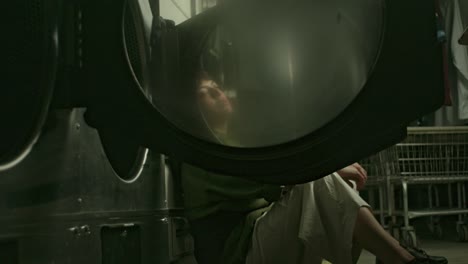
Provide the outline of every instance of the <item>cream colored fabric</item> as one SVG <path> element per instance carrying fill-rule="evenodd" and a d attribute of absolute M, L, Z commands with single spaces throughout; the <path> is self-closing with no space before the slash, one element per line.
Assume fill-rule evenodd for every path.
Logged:
<path fill-rule="evenodd" d="M 447 37 L 447 45 L 449 56 L 449 76 L 451 92 L 451 96 L 453 104 L 452 106 L 445 106 L 439 109 L 435 114 L 434 126 L 445 126 L 462 125 L 468 122 L 468 55 L 467 57 L 468 46 L 461 46 L 458 42 L 464 28 L 468 27 L 468 1 L 464 0 L 440 0 L 440 6 L 444 20 L 445 29 Z"/>
<path fill-rule="evenodd" d="M 322 179 L 302 185 L 295 186 L 292 190 L 279 201 L 274 204 L 271 210 L 257 220 L 252 239 L 252 245 L 247 258 L 246 264 L 282 264 L 286 263 L 305 264 L 321 264 L 323 258 L 334 264 L 352 264 L 353 232 L 355 221 L 359 208 L 369 205 L 359 197 L 356 191 L 347 185 L 338 174 L 332 174 Z"/>
<path fill-rule="evenodd" d="M 454 13 L 452 41 L 452 48 L 453 62 L 455 66 L 458 71 L 458 78 L 457 82 L 459 101 L 459 111 L 460 119 L 468 121 L 468 47 L 459 44 L 458 40 L 463 33 L 467 25 L 465 21 L 468 21 L 468 15 L 464 9 L 468 9 L 468 5 L 465 3 L 462 9 L 462 1 L 458 0 L 454 0 Z"/>

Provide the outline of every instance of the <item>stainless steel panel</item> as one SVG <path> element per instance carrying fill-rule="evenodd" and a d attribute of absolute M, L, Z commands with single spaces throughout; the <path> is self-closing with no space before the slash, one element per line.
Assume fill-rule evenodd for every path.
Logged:
<path fill-rule="evenodd" d="M 140 230 L 141 242 L 141 263 L 168 263 L 190 253 L 192 249 L 186 221 L 181 216 L 180 206 L 176 208 L 173 179 L 162 165 L 164 161 L 159 154 L 149 153 L 139 176 L 131 182 L 120 179 L 107 158 L 97 131 L 86 124 L 83 118 L 84 109 L 56 110 L 50 114 L 45 130 L 30 154 L 23 162 L 8 171 L 0 173 L 0 253 L 2 248 L 13 258 L 17 253 L 18 263 L 22 264 L 61 263 L 102 263 L 102 231 L 111 228 L 126 228 L 133 227 Z M 17 252 L 13 249 L 16 244 Z"/>

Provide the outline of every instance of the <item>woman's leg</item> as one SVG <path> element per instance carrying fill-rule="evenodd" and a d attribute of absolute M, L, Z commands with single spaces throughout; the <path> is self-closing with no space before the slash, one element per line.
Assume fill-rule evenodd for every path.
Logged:
<path fill-rule="evenodd" d="M 322 179 L 307 184 L 296 186 L 281 200 L 275 204 L 269 212 L 258 220 L 253 233 L 251 250 L 247 259 L 248 264 L 253 263 L 257 264 L 294 263 L 308 264 L 315 263 L 322 258 L 336 264 L 349 264 L 356 263 L 362 247 L 375 255 L 386 264 L 401 264 L 410 262 L 414 257 L 383 229 L 371 212 L 367 203 L 336 174 L 332 174 Z M 444 258 L 432 257 L 430 262 L 423 256 L 423 261 L 418 263 L 447 263 Z"/>
<path fill-rule="evenodd" d="M 385 231 L 374 217 L 370 210 L 365 207 L 359 208 L 359 210 L 355 224 L 354 233 L 354 238 L 357 243 L 381 260 L 386 264 L 402 264 L 410 262 L 414 258 L 411 254 L 401 247 L 398 241 Z"/>
<path fill-rule="evenodd" d="M 360 207 L 368 206 L 336 173 L 322 179 L 306 184 L 296 186 L 281 200 L 274 204 L 271 210 L 257 221 L 252 238 L 252 246 L 246 263 L 266 263 L 270 264 L 279 263 L 299 263 L 303 264 L 320 263 L 322 258 L 327 260 L 334 264 L 353 264 L 360 253 L 360 245 L 353 243 L 354 224 Z"/>

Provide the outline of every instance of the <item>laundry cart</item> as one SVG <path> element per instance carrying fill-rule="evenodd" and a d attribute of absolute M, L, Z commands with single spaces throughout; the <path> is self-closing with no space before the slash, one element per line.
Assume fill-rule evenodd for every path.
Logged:
<path fill-rule="evenodd" d="M 368 180 L 366 185 L 367 201 L 373 209 L 373 212 L 383 226 L 388 227 L 385 220 L 391 213 L 390 209 L 393 207 L 388 198 L 388 187 L 390 178 L 391 175 L 395 175 L 396 171 L 396 153 L 390 149 L 387 149 L 358 162 L 366 169 L 368 176 Z"/>
<path fill-rule="evenodd" d="M 415 127 L 408 129 L 408 136 L 405 141 L 392 148 L 397 155 L 398 167 L 398 174 L 390 176 L 389 195 L 390 205 L 395 206 L 395 186 L 401 185 L 401 194 L 398 198 L 401 202 L 401 210 L 390 209 L 392 216 L 401 216 L 403 220 L 403 226 L 401 230 L 402 240 L 411 245 L 417 245 L 416 233 L 408 220 L 419 217 L 429 217 L 431 231 L 441 237 L 442 229 L 436 217 L 447 215 L 458 215 L 456 226 L 459 241 L 468 241 L 468 229 L 466 216 L 468 212 L 465 185 L 468 180 L 468 127 Z M 421 210 L 411 210 L 408 205 L 408 188 L 409 184 L 422 184 L 427 186 L 427 209 Z M 440 202 L 441 198 L 440 191 L 441 185 L 447 188 L 447 206 L 441 207 Z"/>
<path fill-rule="evenodd" d="M 442 229 L 438 220 L 441 216 L 452 215 L 458 215 L 458 220 L 454 225 L 457 231 L 459 241 L 468 241 L 468 234 L 467 217 L 468 212 L 465 186 L 468 181 L 468 127 L 410 127 L 408 131 L 408 137 L 402 142 L 391 147 L 364 161 L 363 165 L 369 172 L 369 179 L 376 179 L 381 199 L 381 205 L 385 207 L 385 211 L 381 209 L 381 219 L 385 216 L 390 218 L 389 226 L 396 226 L 400 219 L 402 223 L 398 234 L 399 238 L 408 245 L 417 245 L 418 241 L 414 229 L 409 220 L 420 217 L 428 217 L 429 228 L 437 236 L 442 236 Z M 413 209 L 409 207 L 409 185 L 421 185 L 413 190 L 425 196 L 423 200 L 426 204 L 424 209 Z M 447 196 L 441 197 L 442 189 L 446 189 Z M 441 206 L 441 200 L 445 200 L 444 206 Z"/>

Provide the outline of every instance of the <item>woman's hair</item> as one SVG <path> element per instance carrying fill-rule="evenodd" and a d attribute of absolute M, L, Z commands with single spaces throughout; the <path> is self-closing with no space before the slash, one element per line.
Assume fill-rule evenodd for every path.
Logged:
<path fill-rule="evenodd" d="M 205 80 L 213 80 L 213 79 L 208 72 L 204 71 L 200 71 L 200 73 L 199 71 L 196 77 L 196 81 L 197 87 L 198 89 L 198 87 L 204 79 Z"/>
<path fill-rule="evenodd" d="M 216 74 L 212 74 L 207 71 L 203 71 L 205 70 L 198 72 L 196 76 L 196 83 L 197 89 L 198 89 L 202 81 L 212 81 L 219 85 L 219 87 L 222 87 L 222 82 L 219 78 L 218 79 Z"/>

